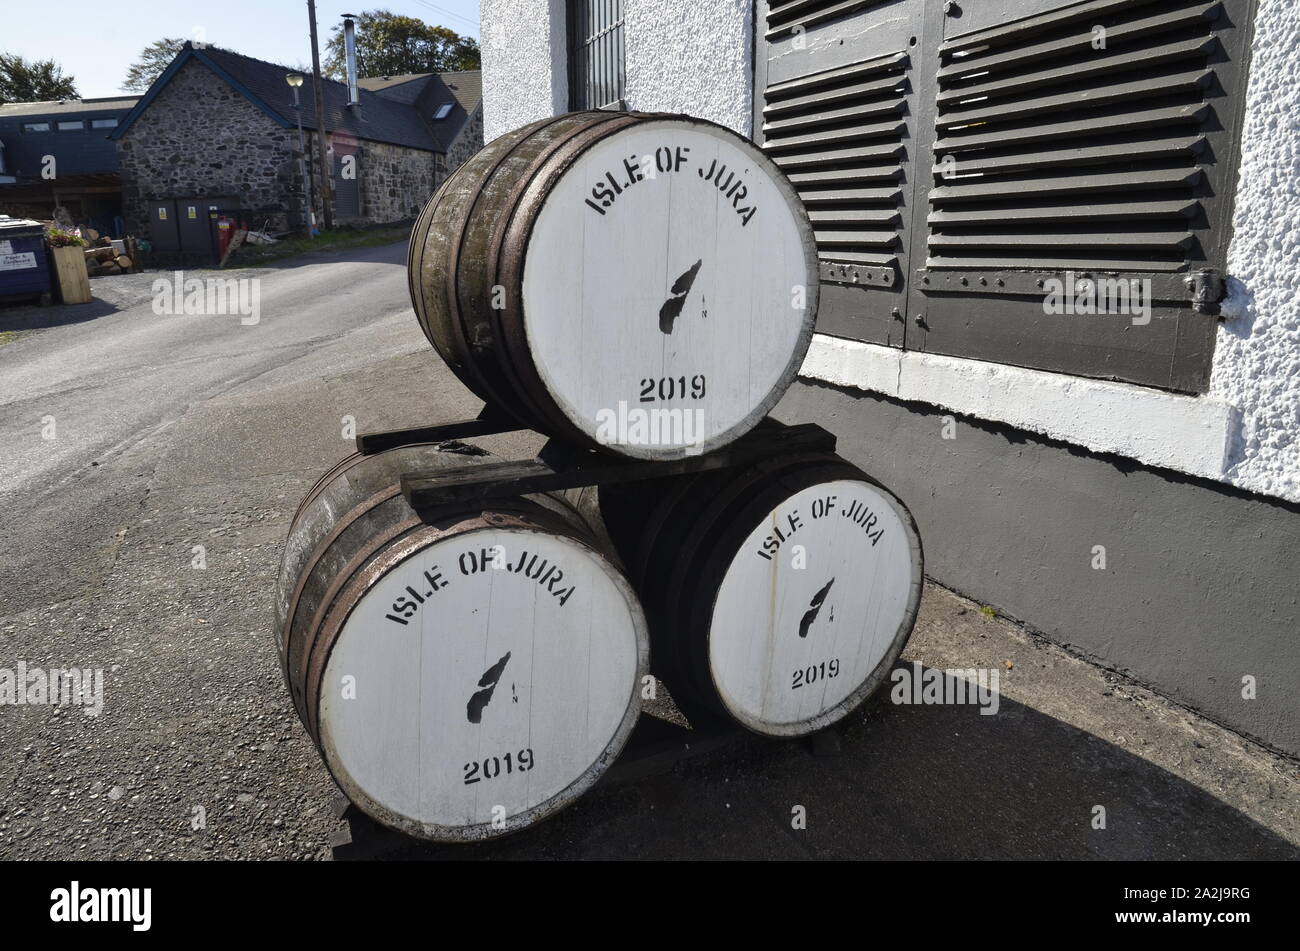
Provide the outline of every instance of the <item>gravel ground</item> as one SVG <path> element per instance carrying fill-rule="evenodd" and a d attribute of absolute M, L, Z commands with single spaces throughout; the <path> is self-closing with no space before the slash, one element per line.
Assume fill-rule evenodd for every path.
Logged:
<path fill-rule="evenodd" d="M 102 715 L 51 706 L 0 707 L 0 858 L 324 859 L 343 824 L 334 813 L 335 791 L 289 704 L 273 648 L 271 599 L 282 545 L 294 507 L 315 476 L 350 449 L 341 422 L 352 415 L 360 431 L 473 415 L 479 406 L 437 361 L 402 304 L 401 245 L 264 272 L 267 332 L 259 336 L 195 325 L 156 331 L 140 284 L 118 278 L 104 316 L 69 323 L 47 312 L 42 328 L 0 348 L 0 433 L 14 449 L 0 472 L 0 666 L 103 668 L 105 681 Z M 937 668 L 998 667 L 1002 706 L 993 717 L 967 707 L 872 705 L 846 722 L 837 745 L 744 740 L 639 781 L 608 785 L 539 828 L 487 846 L 436 849 L 402 844 L 398 854 L 423 857 L 1237 858 L 1300 857 L 1300 773 L 1296 765 L 1014 626 L 955 594 L 930 585 L 906 659 Z M 54 405 L 74 444 L 43 447 L 39 433 L 43 405 Z M 496 452 L 531 454 L 538 440 L 518 435 L 479 441 Z M 791 828 L 796 805 L 807 813 L 807 829 Z M 1106 808 L 1106 829 L 1093 828 L 1097 805 Z M 205 567 L 194 567 L 195 546 L 203 546 Z"/>

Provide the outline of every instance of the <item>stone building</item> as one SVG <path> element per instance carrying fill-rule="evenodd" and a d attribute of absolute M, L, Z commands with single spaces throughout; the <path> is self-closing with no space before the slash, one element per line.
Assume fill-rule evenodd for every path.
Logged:
<path fill-rule="evenodd" d="M 298 106 L 286 78 L 295 70 L 218 48 L 187 43 L 114 131 L 127 228 L 141 235 L 165 228 L 167 202 L 192 202 L 204 208 L 238 209 L 253 226 L 276 231 L 303 227 L 308 186 L 302 171 L 314 162 L 313 142 L 318 123 L 309 75 L 298 91 Z M 477 71 L 361 79 L 357 104 L 350 104 L 346 83 L 323 79 L 324 123 L 335 223 L 365 225 L 411 220 L 448 173 L 482 145 L 480 80 Z M 318 225 L 322 220 L 322 196 L 312 195 Z"/>

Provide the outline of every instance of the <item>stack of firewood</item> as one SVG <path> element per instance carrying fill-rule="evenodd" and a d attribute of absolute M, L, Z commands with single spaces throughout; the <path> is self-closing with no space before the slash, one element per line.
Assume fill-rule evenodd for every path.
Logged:
<path fill-rule="evenodd" d="M 98 234 L 94 229 L 84 229 L 83 236 L 89 244 L 84 250 L 89 276 L 132 272 L 139 269 L 136 264 L 137 255 L 135 238 L 129 237 L 117 241 Z"/>

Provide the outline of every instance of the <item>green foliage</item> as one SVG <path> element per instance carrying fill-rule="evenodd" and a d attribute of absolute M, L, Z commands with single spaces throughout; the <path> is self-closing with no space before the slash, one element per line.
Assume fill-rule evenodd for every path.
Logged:
<path fill-rule="evenodd" d="M 55 227 L 47 229 L 46 236 L 49 243 L 52 247 L 84 247 L 87 243 L 82 237 L 66 230 Z"/>
<path fill-rule="evenodd" d="M 129 67 L 122 88 L 132 92 L 143 93 L 158 78 L 186 42 L 184 38 L 171 37 L 158 40 L 146 47 L 141 53 L 137 61 Z"/>
<path fill-rule="evenodd" d="M 394 14 L 384 10 L 366 11 L 356 17 L 358 76 L 363 78 L 478 69 L 480 64 L 480 53 L 477 41 L 441 26 L 431 26 L 416 18 Z M 324 70 L 326 75 L 341 80 L 346 79 L 346 62 L 342 24 L 335 26 L 326 47 Z"/>
<path fill-rule="evenodd" d="M 36 102 L 78 98 L 74 77 L 64 75 L 54 60 L 28 61 L 18 54 L 0 53 L 0 104 L 15 102 Z"/>

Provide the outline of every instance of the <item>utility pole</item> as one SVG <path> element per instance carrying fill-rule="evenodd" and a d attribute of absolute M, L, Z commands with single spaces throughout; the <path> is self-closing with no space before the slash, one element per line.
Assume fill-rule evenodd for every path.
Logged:
<path fill-rule="evenodd" d="M 307 0 L 309 16 L 313 74 L 313 84 L 316 118 L 316 149 L 317 167 L 320 172 L 321 180 L 319 193 L 322 198 L 324 227 L 328 230 L 333 228 L 332 189 L 332 169 L 326 165 L 327 150 L 326 141 L 324 101 L 321 78 L 314 0 Z"/>

